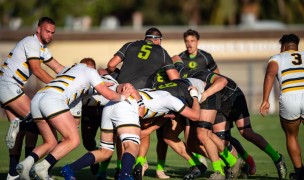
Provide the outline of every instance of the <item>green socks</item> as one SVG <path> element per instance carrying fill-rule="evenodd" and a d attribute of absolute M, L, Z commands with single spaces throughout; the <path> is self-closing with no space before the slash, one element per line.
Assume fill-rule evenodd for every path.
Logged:
<path fill-rule="evenodd" d="M 158 158 L 157 165 L 157 169 L 155 170 L 161 170 L 159 171 L 164 170 L 165 164 L 165 160 L 159 160 Z"/>
<path fill-rule="evenodd" d="M 221 174 L 225 176 L 225 175 L 222 168 L 221 160 L 219 160 L 215 162 L 212 162 L 212 167 L 213 165 L 214 172 L 218 172 L 217 171 L 221 173 Z"/>
<path fill-rule="evenodd" d="M 230 151 L 226 148 L 225 147 L 224 151 L 219 153 L 220 158 L 228 165 L 231 167 L 237 162 L 237 158 L 232 155 Z"/>
<path fill-rule="evenodd" d="M 267 144 L 266 149 L 265 147 L 264 152 L 270 156 L 274 163 L 278 162 L 278 161 L 280 158 L 280 154 L 272 148 L 270 144 Z"/>

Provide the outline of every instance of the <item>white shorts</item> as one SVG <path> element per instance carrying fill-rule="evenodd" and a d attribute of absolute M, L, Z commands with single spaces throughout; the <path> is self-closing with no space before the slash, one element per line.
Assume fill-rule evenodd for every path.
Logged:
<path fill-rule="evenodd" d="M 304 118 L 304 93 L 298 93 L 294 94 L 288 93 L 284 93 L 280 96 L 279 101 L 279 110 L 280 116 L 287 120 L 295 120 L 301 117 Z"/>
<path fill-rule="evenodd" d="M 118 102 L 113 102 L 111 101 L 104 107 L 102 115 L 101 127 L 101 131 L 113 131 L 113 130 L 118 128 L 121 126 L 125 127 L 128 126 L 133 126 L 140 127 L 139 117 L 138 112 L 138 106 L 134 104 L 130 104 L 130 103 L 126 101 Z"/>
<path fill-rule="evenodd" d="M 20 87 L 18 83 L 8 82 L 10 81 L 3 81 L 1 78 L 0 81 L 0 102 L 2 107 L 5 107 L 6 105 L 19 97 L 24 94 L 24 92 L 21 87 Z"/>
<path fill-rule="evenodd" d="M 69 107 L 66 102 L 66 97 L 61 94 L 57 93 L 47 92 L 49 93 L 42 92 L 41 93 L 37 93 L 33 98 L 31 102 L 31 113 L 33 117 L 34 120 L 40 120 L 44 119 L 47 120 L 57 115 L 70 110 Z"/>

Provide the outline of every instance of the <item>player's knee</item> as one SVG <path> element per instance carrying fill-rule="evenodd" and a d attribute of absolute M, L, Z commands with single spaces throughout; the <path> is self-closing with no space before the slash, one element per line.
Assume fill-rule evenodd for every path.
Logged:
<path fill-rule="evenodd" d="M 138 151 L 140 143 L 140 137 L 138 135 L 134 134 L 133 134 L 123 133 L 125 134 L 121 134 L 119 137 L 126 151 Z"/>
<path fill-rule="evenodd" d="M 100 147 L 98 148 L 103 149 L 109 150 L 113 152 L 115 147 L 115 146 L 114 142 L 112 142 L 100 141 Z"/>

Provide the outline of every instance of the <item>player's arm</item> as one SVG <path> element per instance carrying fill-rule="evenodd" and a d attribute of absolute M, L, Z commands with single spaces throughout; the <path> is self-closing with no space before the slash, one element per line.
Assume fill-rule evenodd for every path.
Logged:
<path fill-rule="evenodd" d="M 228 81 L 227 79 L 221 76 L 214 74 L 213 73 L 213 77 L 211 79 L 210 83 L 212 83 L 212 85 L 206 90 L 202 93 L 202 95 L 201 102 L 205 101 L 208 97 L 220 91 L 227 85 Z"/>
<path fill-rule="evenodd" d="M 275 78 L 279 68 L 277 62 L 273 61 L 271 61 L 270 63 L 269 61 L 266 72 L 264 79 L 263 92 L 263 101 L 260 107 L 260 112 L 262 116 L 265 116 L 269 111 L 270 106 L 269 101 L 269 97 L 274 81 Z"/>
<path fill-rule="evenodd" d="M 122 60 L 120 56 L 116 55 L 114 55 L 113 58 L 111 58 L 107 65 L 107 69 L 109 73 L 110 73 L 114 72 L 118 64 L 122 62 Z"/>
<path fill-rule="evenodd" d="M 198 121 L 200 117 L 200 106 L 198 100 L 198 93 L 196 88 L 191 86 L 189 88 L 189 92 L 191 96 L 193 99 L 193 103 L 191 108 L 187 106 L 180 112 L 180 114 L 187 118 L 188 118 L 193 121 Z"/>
<path fill-rule="evenodd" d="M 215 73 L 220 74 L 219 68 L 218 67 L 212 71 Z"/>
<path fill-rule="evenodd" d="M 179 79 L 180 77 L 178 71 L 174 68 L 175 69 L 170 69 L 166 70 L 166 74 L 168 75 L 169 80 Z"/>
<path fill-rule="evenodd" d="M 53 80 L 53 77 L 48 74 L 41 66 L 41 63 L 39 59 L 30 59 L 32 60 L 28 60 L 29 66 L 34 75 L 43 82 L 47 84 L 48 83 Z"/>
<path fill-rule="evenodd" d="M 53 58 L 49 61 L 44 63 L 48 66 L 48 67 L 52 69 L 54 72 L 58 74 L 60 72 L 64 69 L 64 66 L 59 63 L 56 59 Z"/>
<path fill-rule="evenodd" d="M 179 62 L 183 62 L 180 56 L 176 55 L 172 56 L 172 59 L 173 63 Z"/>

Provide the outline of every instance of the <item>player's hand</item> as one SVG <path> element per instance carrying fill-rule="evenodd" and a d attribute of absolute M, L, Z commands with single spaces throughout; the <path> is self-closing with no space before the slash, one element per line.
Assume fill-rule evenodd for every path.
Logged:
<path fill-rule="evenodd" d="M 145 112 L 145 106 L 139 106 L 138 109 L 138 114 L 140 118 L 144 118 Z"/>
<path fill-rule="evenodd" d="M 269 113 L 270 105 L 268 101 L 263 101 L 260 107 L 260 113 L 263 117 L 267 115 Z"/>
<path fill-rule="evenodd" d="M 104 84 L 108 87 L 112 86 L 116 83 L 110 82 L 104 82 Z"/>
<path fill-rule="evenodd" d="M 208 95 L 204 92 L 202 93 L 201 94 L 201 98 L 199 102 L 200 104 L 205 101 L 208 97 Z"/>
<path fill-rule="evenodd" d="M 191 97 L 194 98 L 198 98 L 198 93 L 197 88 L 196 88 L 193 86 L 189 86 L 188 90 Z"/>
<path fill-rule="evenodd" d="M 134 88 L 131 84 L 127 83 L 123 86 L 121 94 L 125 96 L 126 100 L 134 90 Z"/>

